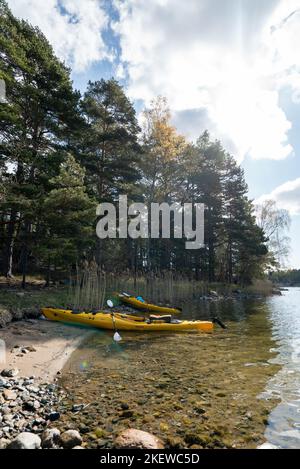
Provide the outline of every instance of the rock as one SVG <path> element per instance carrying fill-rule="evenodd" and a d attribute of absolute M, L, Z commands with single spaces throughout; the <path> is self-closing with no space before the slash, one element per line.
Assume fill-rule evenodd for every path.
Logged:
<path fill-rule="evenodd" d="M 126 403 L 122 403 L 120 407 L 121 407 L 122 410 L 129 410 L 129 405 Z"/>
<path fill-rule="evenodd" d="M 14 377 L 18 375 L 19 371 L 17 368 L 12 368 L 14 369 L 6 369 L 2 370 L 1 375 L 4 377 Z"/>
<path fill-rule="evenodd" d="M 23 405 L 24 410 L 33 411 L 37 410 L 39 409 L 41 405 L 40 404 L 37 400 L 29 400 L 28 402 L 26 399 Z"/>
<path fill-rule="evenodd" d="M 0 328 L 3 328 L 12 321 L 13 317 L 10 311 L 4 309 L 0 309 Z"/>
<path fill-rule="evenodd" d="M 41 315 L 41 312 L 39 308 L 30 308 L 28 309 L 24 309 L 22 310 L 24 318 L 29 319 L 39 319 Z M 35 324 L 34 321 L 33 324 Z"/>
<path fill-rule="evenodd" d="M 219 295 L 216 291 L 212 290 L 209 291 L 209 296 L 214 298 L 218 298 L 219 296 Z"/>
<path fill-rule="evenodd" d="M 1 438 L 0 441 L 0 450 L 3 449 L 5 449 L 9 443 L 9 440 L 4 438 Z"/>
<path fill-rule="evenodd" d="M 6 387 L 7 383 L 7 379 L 6 381 L 5 379 L 0 377 L 0 388 L 5 387 Z"/>
<path fill-rule="evenodd" d="M 52 412 L 47 416 L 47 420 L 54 421 L 58 420 L 60 417 L 60 413 L 58 412 Z"/>
<path fill-rule="evenodd" d="M 10 309 L 12 310 L 10 311 L 13 317 L 13 321 L 18 321 L 23 319 L 23 313 L 21 309 L 17 308 L 12 308 L 14 309 Z"/>
<path fill-rule="evenodd" d="M 125 410 L 121 413 L 120 417 L 125 419 L 130 418 L 134 415 L 133 411 L 129 410 Z"/>
<path fill-rule="evenodd" d="M 72 407 L 72 411 L 74 412 L 78 412 L 82 410 L 84 408 L 84 404 L 74 404 Z"/>
<path fill-rule="evenodd" d="M 37 351 L 35 347 L 31 346 L 27 346 L 23 348 L 28 352 L 35 352 Z"/>
<path fill-rule="evenodd" d="M 162 441 L 158 438 L 150 433 L 135 429 L 128 429 L 121 432 L 118 436 L 115 441 L 115 448 L 125 448 L 146 449 L 163 449 L 164 447 Z"/>
<path fill-rule="evenodd" d="M 77 450 L 78 449 L 85 449 L 81 446 L 76 446 L 71 449 L 73 449 Z"/>
<path fill-rule="evenodd" d="M 60 435 L 60 444 L 66 449 L 71 449 L 75 447 L 76 446 L 80 446 L 82 442 L 82 438 L 77 430 L 67 430 L 67 431 Z"/>
<path fill-rule="evenodd" d="M 60 432 L 58 429 L 54 428 L 52 429 L 46 429 L 43 433 L 41 437 L 42 443 L 42 448 L 52 448 L 59 444 L 60 436 Z"/>
<path fill-rule="evenodd" d="M 41 440 L 39 436 L 35 434 L 28 432 L 24 432 L 22 433 L 21 433 L 13 440 L 8 444 L 7 449 L 39 449 L 41 446 Z"/>
<path fill-rule="evenodd" d="M 273 289 L 272 291 L 272 295 L 275 295 L 282 296 L 282 294 L 281 290 Z"/>
<path fill-rule="evenodd" d="M 257 449 L 261 449 L 265 450 L 268 449 L 272 450 L 274 449 L 278 449 L 280 448 L 270 443 L 266 442 L 261 445 L 257 447 Z"/>
<path fill-rule="evenodd" d="M 3 392 L 3 395 L 6 400 L 16 400 L 17 398 L 17 394 L 13 391 L 9 389 L 5 389 Z"/>

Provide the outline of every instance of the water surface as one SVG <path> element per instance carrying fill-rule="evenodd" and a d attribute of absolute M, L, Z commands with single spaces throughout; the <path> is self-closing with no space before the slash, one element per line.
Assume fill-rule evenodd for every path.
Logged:
<path fill-rule="evenodd" d="M 73 402 L 89 404 L 85 411 L 72 415 L 66 414 L 62 420 L 61 426 L 81 428 L 87 447 L 110 447 L 116 434 L 125 428 L 132 427 L 152 432 L 162 438 L 168 447 L 231 448 L 253 448 L 266 440 L 281 447 L 300 448 L 300 372 L 299 368 L 300 352 L 300 320 L 299 311 L 300 289 L 295 288 L 283 293 L 282 297 L 249 301 L 229 300 L 209 302 L 196 299 L 184 302 L 183 318 L 206 319 L 217 315 L 229 326 L 226 331 L 217 328 L 213 334 L 189 333 L 174 334 L 121 332 L 123 341 L 116 345 L 112 340 L 112 333 L 99 331 L 73 355 L 63 371 L 62 383 L 70 392 L 70 401 L 63 403 L 68 409 Z"/>

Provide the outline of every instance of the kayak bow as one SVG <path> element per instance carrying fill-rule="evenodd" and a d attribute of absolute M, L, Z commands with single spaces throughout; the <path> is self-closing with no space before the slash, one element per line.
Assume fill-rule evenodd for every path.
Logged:
<path fill-rule="evenodd" d="M 117 295 L 120 300 L 124 303 L 138 310 L 146 312 L 156 312 L 166 314 L 176 314 L 181 312 L 182 311 L 178 308 L 173 308 L 165 306 L 161 306 L 149 303 L 145 302 L 147 301 L 142 301 L 135 297 L 122 293 L 118 293 Z"/>

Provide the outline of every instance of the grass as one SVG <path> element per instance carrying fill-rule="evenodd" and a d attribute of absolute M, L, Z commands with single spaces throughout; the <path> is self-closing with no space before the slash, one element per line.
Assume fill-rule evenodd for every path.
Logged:
<path fill-rule="evenodd" d="M 245 292 L 248 293 L 253 294 L 257 294 L 263 296 L 271 296 L 273 289 L 274 291 L 274 287 L 271 281 L 266 279 L 255 279 L 251 285 L 245 288 Z"/>
<path fill-rule="evenodd" d="M 20 290 L 13 291 L 1 289 L 0 292 L 0 308 L 13 309 L 20 309 L 39 308 L 50 305 L 56 307 L 61 307 L 65 306 L 69 304 L 70 298 L 68 288 L 64 287 L 65 288 L 52 288 L 41 290 L 29 290 L 24 292 Z"/>
<path fill-rule="evenodd" d="M 52 286 L 48 288 L 42 288 L 42 283 L 40 279 L 34 277 L 26 290 L 21 289 L 18 279 L 14 279 L 13 283 L 3 282 L 0 278 L 0 309 L 18 309 L 39 308 L 47 306 L 82 309 L 84 310 L 99 309 L 105 304 L 105 298 L 115 291 L 124 291 L 131 294 L 140 295 L 152 301 L 174 305 L 188 298 L 196 298 L 202 295 L 208 295 L 211 290 L 217 291 L 220 296 L 230 296 L 233 291 L 238 289 L 246 293 L 263 296 L 268 296 L 272 294 L 273 284 L 267 280 L 255 280 L 251 286 L 243 288 L 237 285 L 229 285 L 218 283 L 208 284 L 210 283 L 182 280 L 176 280 L 167 275 L 162 278 L 152 278 L 140 277 L 135 279 L 129 276 L 116 277 L 112 274 L 104 274 L 97 271 L 89 270 L 77 274 L 76 281 L 69 286 Z"/>

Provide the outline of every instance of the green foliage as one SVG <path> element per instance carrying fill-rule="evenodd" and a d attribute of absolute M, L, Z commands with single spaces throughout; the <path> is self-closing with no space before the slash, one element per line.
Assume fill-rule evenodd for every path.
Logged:
<path fill-rule="evenodd" d="M 300 285 L 300 269 L 289 269 L 291 270 L 287 270 L 274 272 L 270 275 L 270 277 L 273 282 L 277 282 L 281 284 L 288 285 L 286 286 Z"/>
<path fill-rule="evenodd" d="M 82 101 L 82 110 L 87 124 L 79 143 L 79 152 L 81 156 L 81 160 L 86 169 L 87 182 L 90 192 L 97 197 L 98 201 L 109 200 L 114 200 L 120 192 L 129 193 L 138 178 L 137 162 L 139 147 L 137 141 L 137 137 L 139 130 L 133 106 L 126 96 L 121 86 L 113 79 L 106 81 L 102 80 L 93 83 L 89 82 L 87 91 Z"/>
<path fill-rule="evenodd" d="M 231 155 L 227 154 L 219 141 L 212 141 L 205 131 L 195 144 L 188 143 L 171 124 L 171 116 L 165 98 L 158 97 L 145 112 L 142 133 L 138 124 L 134 107 L 117 81 L 113 79 L 90 82 L 83 98 L 73 89 L 69 69 L 58 60 L 43 33 L 25 21 L 15 18 L 4 1 L 0 0 L 0 77 L 6 81 L 7 102 L 0 105 L 0 257 L 3 275 L 11 276 L 14 271 L 22 273 L 24 286 L 27 273 L 35 270 L 45 273 L 49 283 L 52 271 L 59 269 L 67 271 L 87 261 L 97 262 L 97 271 L 129 272 L 137 276 L 146 271 L 153 275 L 176 271 L 186 278 L 207 281 L 250 283 L 253 278 L 262 275 L 268 257 L 263 227 L 257 226 L 251 201 L 247 198 L 247 187 L 242 170 Z M 119 194 L 127 194 L 129 201 L 160 202 L 200 202 L 205 204 L 205 248 L 194 251 L 185 250 L 185 239 L 123 240 L 98 240 L 95 233 L 96 203 L 116 200 Z"/>
<path fill-rule="evenodd" d="M 61 165 L 60 170 L 57 176 L 53 177 L 50 181 L 52 188 L 49 193 L 45 198 L 43 206 L 43 226 L 41 227 L 40 240 L 34 252 L 38 253 L 39 260 L 48 263 L 49 269 L 52 264 L 58 267 L 65 267 L 76 263 L 91 246 L 94 232 L 93 222 L 95 215 L 96 204 L 88 197 L 84 183 L 85 170 L 77 163 L 72 155 L 68 155 Z"/>

